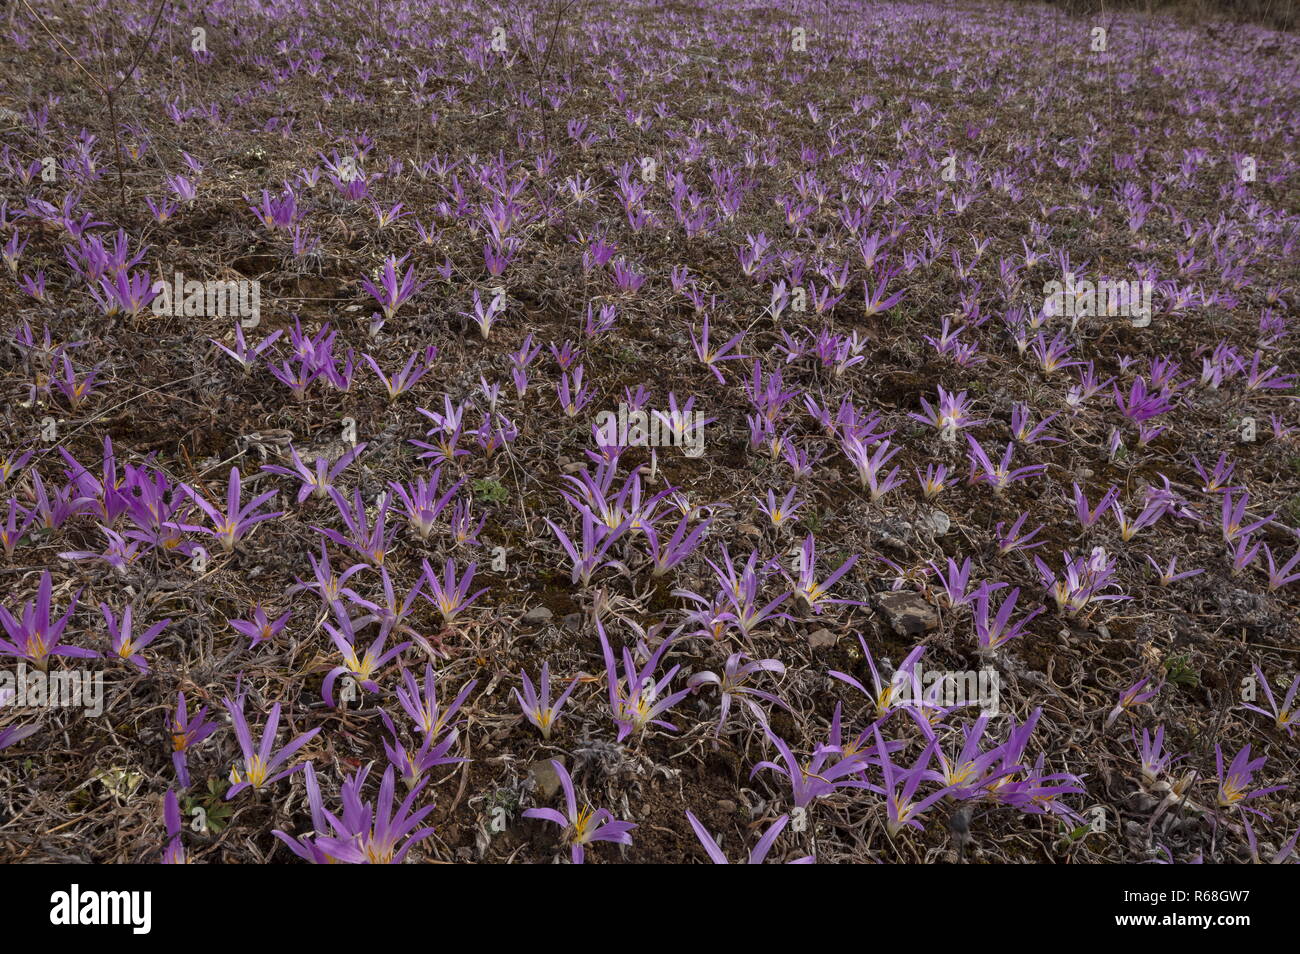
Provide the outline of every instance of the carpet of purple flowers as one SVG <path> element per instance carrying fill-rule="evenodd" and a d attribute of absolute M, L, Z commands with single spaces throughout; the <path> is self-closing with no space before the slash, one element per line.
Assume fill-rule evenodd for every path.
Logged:
<path fill-rule="evenodd" d="M 416 863 L 1297 862 L 1300 700 L 1300 38 L 1262 25 L 1028 4 L 593 0 L 364 0 L 345 6 L 313 0 L 14 0 L 0 34 L 0 855 L 0 861 Z"/>

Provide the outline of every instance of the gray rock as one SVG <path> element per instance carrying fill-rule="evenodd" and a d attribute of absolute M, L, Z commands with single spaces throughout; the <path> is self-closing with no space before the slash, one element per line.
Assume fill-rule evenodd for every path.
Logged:
<path fill-rule="evenodd" d="M 918 527 L 922 530 L 931 534 L 935 537 L 941 537 L 947 534 L 951 527 L 951 520 L 947 514 L 940 510 L 933 510 L 920 518 L 917 522 Z"/>
<path fill-rule="evenodd" d="M 531 764 L 529 771 L 529 779 L 533 786 L 534 791 L 539 801 L 548 801 L 554 798 L 561 790 L 560 778 L 549 758 Z M 565 760 L 562 758 L 558 760 L 564 765 Z"/>
<path fill-rule="evenodd" d="M 838 637 L 828 629 L 823 628 L 811 633 L 808 637 L 808 641 L 811 649 L 816 650 L 833 648 L 838 641 Z"/>
<path fill-rule="evenodd" d="M 526 612 L 522 618 L 522 622 L 529 624 L 535 624 L 544 622 L 550 620 L 553 616 L 553 612 L 548 608 L 544 606 L 536 606 Z"/>
<path fill-rule="evenodd" d="M 876 607 L 886 618 L 896 635 L 908 637 L 919 635 L 938 628 L 940 621 L 935 610 L 919 593 L 901 590 L 883 592 L 874 595 L 873 600 Z"/>

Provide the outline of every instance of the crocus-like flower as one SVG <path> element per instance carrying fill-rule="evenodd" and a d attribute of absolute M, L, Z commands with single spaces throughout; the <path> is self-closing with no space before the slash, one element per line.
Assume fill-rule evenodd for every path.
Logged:
<path fill-rule="evenodd" d="M 309 761 L 305 766 L 304 777 L 313 829 L 295 839 L 281 830 L 273 830 L 272 834 L 286 844 L 295 855 L 313 864 L 327 864 L 336 862 L 352 864 L 365 863 L 366 858 L 356 843 L 357 839 L 349 839 L 346 832 L 341 831 L 341 823 L 324 809 L 320 790 L 317 782 L 313 765 Z M 326 842 L 332 832 L 341 837 Z"/>
<path fill-rule="evenodd" d="M 471 562 L 458 581 L 455 563 L 450 557 L 445 563 L 443 577 L 441 581 L 427 560 L 423 561 L 424 577 L 429 589 L 429 594 L 426 598 L 437 607 L 445 623 L 449 625 L 455 620 L 456 616 L 475 602 L 488 588 L 483 588 L 472 595 L 468 595 L 477 567 L 477 562 Z"/>
<path fill-rule="evenodd" d="M 858 689 L 872 704 L 877 720 L 883 720 L 903 701 L 918 702 L 920 681 L 916 671 L 916 666 L 925 650 L 924 646 L 915 646 L 887 682 L 883 682 L 864 638 L 858 633 L 859 641 L 872 678 L 872 690 L 868 690 L 861 682 L 852 676 L 838 671 L 829 671 L 828 675 Z"/>
<path fill-rule="evenodd" d="M 1300 840 L 1300 828 L 1291 837 L 1273 856 L 1269 861 L 1270 864 L 1286 864 L 1295 853 L 1298 840 Z M 1258 864 L 1262 863 L 1255 833 L 1246 815 L 1242 813 L 1241 819 L 1246 832 L 1250 855 L 1252 862 Z"/>
<path fill-rule="evenodd" d="M 187 864 L 188 860 L 181 838 L 181 832 L 183 828 L 179 805 L 175 790 L 169 788 L 164 800 L 164 819 L 169 841 L 159 862 L 165 864 Z"/>
<path fill-rule="evenodd" d="M 424 283 L 417 282 L 414 267 L 410 267 L 399 278 L 399 270 L 410 254 L 398 258 L 388 255 L 379 273 L 379 284 L 374 283 L 367 277 L 362 280 L 362 288 L 375 299 L 383 310 L 385 320 L 391 320 L 397 309 L 424 287 Z"/>
<path fill-rule="evenodd" d="M 814 536 L 810 533 L 805 539 L 799 552 L 797 570 L 796 592 L 815 613 L 820 613 L 825 605 L 838 604 L 861 605 L 859 601 L 829 598 L 827 594 L 830 588 L 851 569 L 857 560 L 857 554 L 851 554 L 849 558 L 820 583 L 816 581 L 816 557 Z"/>
<path fill-rule="evenodd" d="M 745 359 L 745 354 L 731 353 L 745 336 L 745 331 L 737 333 L 724 344 L 716 348 L 710 347 L 710 317 L 705 313 L 701 332 L 698 339 L 692 331 L 691 340 L 699 360 L 707 366 L 720 383 L 725 383 L 725 379 L 717 365 L 719 361 Z"/>
<path fill-rule="evenodd" d="M 289 448 L 294 468 L 288 468 L 275 465 L 263 465 L 262 470 L 300 479 L 301 483 L 297 501 L 300 505 L 309 496 L 324 498 L 334 487 L 334 482 L 345 469 L 366 447 L 366 443 L 361 443 L 343 454 L 331 465 L 326 457 L 317 457 L 314 462 L 314 469 L 306 465 L 292 446 Z"/>
<path fill-rule="evenodd" d="M 775 494 L 772 490 L 768 489 L 766 502 L 756 499 L 760 510 L 768 517 L 774 527 L 782 527 L 788 522 L 804 503 L 796 498 L 798 487 L 792 487 L 786 494 L 782 501 L 778 503 Z"/>
<path fill-rule="evenodd" d="M 1266 710 L 1258 706 L 1244 703 L 1242 708 L 1272 717 L 1277 728 L 1285 730 L 1290 737 L 1294 738 L 1296 726 L 1300 726 L 1300 714 L 1295 705 L 1297 693 L 1300 688 L 1300 673 L 1296 676 L 1286 693 L 1280 709 L 1275 699 L 1268 681 L 1259 667 L 1255 665 L 1254 674 L 1268 702 L 1270 709 Z"/>
<path fill-rule="evenodd" d="M 908 417 L 937 429 L 950 438 L 962 429 L 986 423 L 986 419 L 976 419 L 970 411 L 968 394 L 964 391 L 954 395 L 939 385 L 937 406 L 932 406 L 924 396 L 919 399 L 924 412 L 909 412 Z"/>
<path fill-rule="evenodd" d="M 285 628 L 291 616 L 291 611 L 287 611 L 274 621 L 270 620 L 263 606 L 259 603 L 252 606 L 252 618 L 248 620 L 240 619 L 229 620 L 231 627 L 252 640 L 249 648 L 254 648 L 263 642 L 273 638 Z"/>
<path fill-rule="evenodd" d="M 412 388 L 432 367 L 426 356 L 417 352 L 412 354 L 401 371 L 397 372 L 389 379 L 373 357 L 367 354 L 363 356 L 386 390 L 390 403 Z M 416 367 L 416 361 L 421 361 L 420 365 Z"/>
<path fill-rule="evenodd" d="M 464 703 L 478 681 L 472 679 L 464 685 L 449 706 L 442 708 L 437 699 L 437 679 L 431 664 L 426 662 L 423 687 L 419 684 L 414 676 L 407 670 L 402 671 L 403 686 L 395 690 L 399 702 L 418 729 L 426 735 L 438 736 L 453 725 L 452 718 Z"/>
<path fill-rule="evenodd" d="M 1271 550 L 1266 543 L 1263 547 L 1268 565 L 1268 588 L 1270 592 L 1300 580 L 1300 550 L 1293 554 L 1289 560 L 1279 568 L 1276 564 Z"/>
<path fill-rule="evenodd" d="M 261 790 L 294 773 L 303 767 L 302 762 L 280 772 L 276 770 L 320 732 L 318 727 L 296 737 L 281 749 L 275 752 L 275 739 L 281 712 L 281 705 L 276 703 L 269 714 L 259 745 L 254 746 L 252 735 L 244 714 L 246 694 L 241 694 L 236 702 L 225 696 L 223 702 L 229 714 L 242 754 L 242 761 L 233 765 L 230 774 L 231 786 L 224 797 L 227 801 L 245 789 Z"/>
<path fill-rule="evenodd" d="M 1114 567 L 1099 548 L 1089 557 L 1074 558 L 1069 552 L 1063 552 L 1064 568 L 1060 578 L 1036 555 L 1034 561 L 1046 590 L 1052 595 L 1059 613 L 1069 616 L 1075 616 L 1093 603 L 1132 599 L 1121 594 L 1106 594 L 1102 592 L 1106 587 L 1113 585 Z"/>
<path fill-rule="evenodd" d="M 767 830 L 751 850 L 745 864 L 762 864 L 780 834 L 789 822 L 790 816 L 783 813 Z M 687 810 L 685 814 L 706 853 L 715 864 L 726 864 L 730 863 L 714 838 L 693 813 Z M 792 864 L 812 864 L 816 859 L 812 856 L 804 856 L 787 863 Z"/>
<path fill-rule="evenodd" d="M 1147 561 L 1156 571 L 1159 577 L 1160 586 L 1167 586 L 1177 581 L 1195 576 L 1204 572 L 1204 568 L 1198 568 L 1181 572 L 1177 570 L 1177 557 L 1171 557 L 1168 567 L 1163 570 L 1152 557 L 1146 556 Z"/>
<path fill-rule="evenodd" d="M 3 549 L 7 558 L 12 559 L 15 551 L 23 536 L 36 519 L 37 515 L 35 510 L 28 510 L 20 506 L 16 497 L 10 497 L 8 502 L 7 521 L 0 525 L 0 545 Z"/>
<path fill-rule="evenodd" d="M 1217 804 L 1223 808 L 1238 808 L 1245 812 L 1257 814 L 1269 821 L 1269 816 L 1253 808 L 1246 806 L 1246 802 L 1274 792 L 1284 790 L 1288 786 L 1280 785 L 1252 790 L 1253 776 L 1266 762 L 1267 758 L 1262 756 L 1254 760 L 1250 758 L 1251 745 L 1247 744 L 1237 752 L 1225 772 L 1223 755 L 1220 746 L 1216 744 L 1215 748 L 1218 783 Z"/>
<path fill-rule="evenodd" d="M 883 774 L 887 816 L 886 827 L 890 836 L 895 836 L 904 826 L 925 829 L 918 817 L 938 800 L 948 794 L 948 788 L 941 788 L 917 801 L 913 800 L 917 788 L 927 776 L 927 769 L 938 743 L 931 740 L 911 768 L 901 770 L 892 763 L 879 728 L 874 728 L 877 758 Z"/>
<path fill-rule="evenodd" d="M 176 711 L 168 723 L 168 729 L 171 739 L 173 752 L 172 759 L 179 785 L 183 788 L 189 788 L 190 782 L 187 761 L 187 752 L 213 734 L 218 727 L 217 723 L 206 720 L 207 706 L 202 706 L 192 717 L 188 712 L 185 692 L 179 691 Z"/>
<path fill-rule="evenodd" d="M 720 711 L 718 724 L 715 734 L 720 733 L 727 720 L 730 711 L 733 695 L 751 695 L 788 710 L 788 706 L 779 698 L 771 693 L 746 685 L 748 677 L 760 672 L 772 672 L 783 676 L 786 671 L 784 664 L 775 659 L 763 659 L 744 662 L 748 657 L 743 652 L 735 652 L 727 658 L 721 675 L 708 671 L 697 672 L 688 677 L 687 686 L 693 692 L 698 692 L 704 685 L 717 685 L 720 691 Z"/>
<path fill-rule="evenodd" d="M 575 676 L 552 705 L 551 698 L 549 661 L 544 661 L 539 679 L 540 695 L 525 671 L 521 671 L 522 691 L 515 689 L 514 694 L 526 719 L 540 730 L 544 739 L 549 740 L 560 713 L 582 676 Z"/>
<path fill-rule="evenodd" d="M 656 717 L 673 707 L 690 693 L 689 687 L 664 696 L 663 694 L 680 668 L 676 664 L 663 676 L 657 679 L 654 674 L 663 655 L 671 643 L 671 639 L 664 639 L 643 667 L 638 672 L 629 648 L 623 646 L 623 659 L 625 679 L 620 679 L 613 652 L 601 623 L 598 618 L 597 629 L 604 656 L 608 685 L 610 710 L 618 731 L 617 741 L 621 741 L 634 731 L 641 733 L 651 724 L 676 732 L 678 727 Z"/>
<path fill-rule="evenodd" d="M 384 741 L 384 750 L 392 766 L 398 770 L 408 785 L 413 785 L 420 781 L 428 770 L 441 765 L 463 763 L 470 759 L 448 755 L 459 738 L 459 730 L 453 729 L 440 738 L 432 733 L 425 734 L 420 748 L 413 754 L 408 751 L 402 742 L 399 733 L 387 712 L 381 709 L 380 716 L 392 737 L 392 742 Z"/>
<path fill-rule="evenodd" d="M 589 585 L 596 571 L 606 566 L 622 566 L 616 560 L 605 560 L 605 555 L 631 524 L 630 518 L 611 530 L 584 509 L 582 515 L 582 532 L 580 540 L 576 542 L 558 526 L 547 518 L 543 518 L 568 555 L 572 566 L 572 583 L 582 582 L 584 586 Z"/>
<path fill-rule="evenodd" d="M 550 761 L 563 789 L 567 814 L 548 808 L 534 808 L 525 810 L 522 816 L 552 822 L 562 827 L 564 840 L 571 846 L 571 859 L 573 864 L 580 864 L 584 862 L 586 846 L 597 841 L 610 841 L 625 845 L 632 845 L 631 831 L 638 826 L 634 823 L 616 820 L 607 809 L 592 810 L 588 805 L 579 810 L 571 777 L 562 763 L 557 760 Z"/>
<path fill-rule="evenodd" d="M 335 603 L 332 608 L 339 624 L 338 628 L 325 621 L 323 625 L 343 657 L 344 663 L 331 669 L 322 684 L 322 697 L 328 705 L 334 706 L 333 687 L 340 676 L 347 674 L 361 687 L 370 692 L 379 692 L 379 687 L 373 678 L 379 669 L 412 645 L 409 641 L 393 647 L 385 652 L 385 644 L 390 633 L 389 627 L 381 627 L 378 635 L 359 658 L 356 647 L 357 635 L 354 629 L 354 622 L 343 604 Z"/>
<path fill-rule="evenodd" d="M 155 624 L 138 636 L 133 635 L 133 606 L 127 605 L 124 610 L 120 622 L 114 618 L 111 608 L 105 603 L 99 603 L 112 643 L 112 650 L 115 655 L 130 662 L 142 672 L 148 672 L 148 663 L 139 651 L 154 641 L 171 621 L 169 618 Z"/>
<path fill-rule="evenodd" d="M 1024 634 L 1025 627 L 1036 617 L 1045 611 L 1045 607 L 1039 606 L 1013 624 L 1011 620 L 1021 588 L 1013 588 L 1004 600 L 995 615 L 991 614 L 991 593 L 995 591 L 986 584 L 974 593 L 974 621 L 980 651 L 993 652 L 1011 640 Z"/>
<path fill-rule="evenodd" d="M 389 486 L 401 502 L 410 527 L 420 536 L 421 540 L 427 541 L 433 529 L 435 522 L 450 500 L 464 483 L 464 479 L 459 480 L 439 497 L 441 467 L 435 470 L 429 479 L 419 478 L 411 485 L 404 485 L 395 481 L 390 482 Z"/>
<path fill-rule="evenodd" d="M 252 527 L 261 522 L 283 516 L 285 512 L 257 513 L 260 508 L 278 495 L 278 491 L 270 491 L 256 497 L 246 505 L 241 505 L 241 483 L 239 470 L 236 466 L 231 470 L 228 487 L 226 512 L 222 512 L 210 503 L 197 491 L 185 484 L 180 486 L 193 501 L 209 518 L 213 525 L 211 529 L 199 526 L 185 525 L 182 529 L 210 534 L 219 540 L 227 552 L 232 552 L 236 544 Z"/>
<path fill-rule="evenodd" d="M 1029 516 L 1028 511 L 1020 514 L 1008 530 L 1004 531 L 1005 522 L 999 522 L 996 527 L 998 552 L 1005 555 L 1018 550 L 1027 552 L 1042 545 L 1043 541 L 1031 542 L 1036 535 L 1044 528 L 1042 524 L 1027 534 L 1022 534 L 1022 529 Z"/>
<path fill-rule="evenodd" d="M 424 778 L 412 787 L 403 801 L 395 807 L 395 775 L 391 765 L 386 768 L 377 798 L 373 805 L 362 800 L 361 794 L 370 766 L 364 768 L 342 785 L 341 794 L 343 813 L 341 819 L 331 819 L 340 834 L 332 836 L 318 835 L 314 840 L 323 852 L 341 861 L 351 848 L 359 850 L 365 864 L 401 864 L 412 846 L 432 834 L 434 830 L 431 826 L 420 827 L 435 806 L 431 803 L 413 812 L 413 806 L 427 782 Z"/>
<path fill-rule="evenodd" d="M 1121 714 L 1130 710 L 1136 706 L 1148 702 L 1158 694 L 1163 686 L 1163 681 L 1150 689 L 1146 688 L 1152 677 L 1147 675 L 1123 691 L 1120 695 L 1116 705 L 1109 713 L 1104 724 L 1108 726 L 1113 723 Z"/>
<path fill-rule="evenodd" d="M 790 784 L 793 804 L 796 808 L 804 808 L 816 799 L 830 794 L 840 788 L 875 788 L 869 784 L 854 777 L 861 773 L 866 764 L 860 752 L 844 757 L 832 758 L 841 754 L 843 747 L 838 745 L 818 745 L 807 764 L 801 764 L 789 745 L 772 731 L 766 722 L 762 722 L 765 733 L 777 750 L 784 765 L 768 760 L 759 761 L 750 772 L 751 778 L 761 770 L 769 769 L 786 778 Z M 762 713 L 755 708 L 757 716 Z"/>
<path fill-rule="evenodd" d="M 1164 725 L 1157 727 L 1153 736 L 1148 729 L 1143 728 L 1141 741 L 1138 745 L 1143 780 L 1148 784 L 1154 784 L 1173 762 L 1172 757 L 1163 750 L 1164 738 Z M 1133 736 L 1136 743 L 1136 730 L 1133 730 Z"/>
<path fill-rule="evenodd" d="M 939 764 L 939 771 L 927 771 L 926 776 L 944 786 L 947 795 L 958 800 L 966 800 L 982 796 L 987 787 L 1014 770 L 1004 764 L 1001 745 L 981 752 L 981 744 L 990 716 L 986 713 L 980 715 L 974 724 L 962 728 L 962 746 L 956 757 L 949 759 L 942 746 L 935 745 L 934 756 Z M 919 721 L 922 728 L 933 741 L 932 729 L 928 722 Z"/>
<path fill-rule="evenodd" d="M 1278 515 L 1274 513 L 1262 519 L 1247 523 L 1248 518 L 1246 512 L 1251 498 L 1248 493 L 1244 493 L 1234 502 L 1231 492 L 1224 492 L 1221 510 L 1221 523 L 1224 541 L 1231 544 L 1240 538 L 1249 536 L 1272 521 Z"/>
<path fill-rule="evenodd" d="M 21 619 L 15 618 L 6 607 L 0 604 L 0 621 L 9 639 L 0 639 L 0 655 L 8 655 L 27 660 L 42 671 L 47 669 L 50 655 L 78 658 L 98 658 L 101 654 L 92 650 L 59 644 L 63 633 L 76 608 L 80 590 L 74 596 L 67 612 L 56 620 L 52 620 L 52 579 L 49 571 L 43 571 L 35 599 L 24 604 L 21 611 Z"/>
<path fill-rule="evenodd" d="M 250 346 L 245 339 L 241 322 L 237 320 L 234 327 L 234 348 L 229 348 L 215 339 L 208 339 L 232 358 L 246 371 L 250 370 L 264 351 L 271 347 L 282 335 L 283 331 L 277 330 L 257 344 Z"/>
<path fill-rule="evenodd" d="M 359 489 L 354 489 L 353 500 L 351 506 L 337 490 L 328 491 L 349 531 L 347 536 L 333 529 L 317 527 L 313 528 L 335 544 L 354 550 L 377 567 L 382 567 L 388 551 L 391 547 L 398 528 L 388 529 L 387 522 L 390 496 L 386 494 L 380 498 L 372 525 Z"/>

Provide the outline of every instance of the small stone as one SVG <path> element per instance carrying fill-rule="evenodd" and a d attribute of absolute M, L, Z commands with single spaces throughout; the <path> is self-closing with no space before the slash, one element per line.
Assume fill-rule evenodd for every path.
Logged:
<path fill-rule="evenodd" d="M 940 510 L 934 510 L 924 515 L 917 521 L 920 528 L 936 537 L 941 537 L 947 534 L 951 527 L 951 520 L 947 514 Z"/>
<path fill-rule="evenodd" d="M 549 759 L 532 763 L 529 772 L 529 779 L 532 783 L 534 792 L 540 801 L 547 801 L 555 797 L 561 789 L 560 777 Z M 558 761 L 564 764 L 565 760 L 561 757 Z"/>
<path fill-rule="evenodd" d="M 583 618 L 581 613 L 574 612 L 566 615 L 562 620 L 562 624 L 565 629 L 576 632 L 581 630 Z"/>
<path fill-rule="evenodd" d="M 536 606 L 526 612 L 522 618 L 522 622 L 528 624 L 534 624 L 546 622 L 553 617 L 553 611 L 544 606 Z"/>
<path fill-rule="evenodd" d="M 737 812 L 738 808 L 737 803 L 731 800 L 724 799 L 717 802 L 717 806 L 720 812 L 727 814 L 731 814 Z"/>
<path fill-rule="evenodd" d="M 896 634 L 902 636 L 914 636 L 937 629 L 939 625 L 939 619 L 933 607 L 918 593 L 902 590 L 877 593 L 874 597 L 875 605 L 885 616 Z"/>
<path fill-rule="evenodd" d="M 761 536 L 761 531 L 758 527 L 751 523 L 744 523 L 746 524 L 741 524 L 737 527 L 738 531 L 752 537 Z"/>
<path fill-rule="evenodd" d="M 836 635 L 826 628 L 822 628 L 812 633 L 808 636 L 808 641 L 811 649 L 816 650 L 833 648 L 836 644 L 838 639 Z"/>

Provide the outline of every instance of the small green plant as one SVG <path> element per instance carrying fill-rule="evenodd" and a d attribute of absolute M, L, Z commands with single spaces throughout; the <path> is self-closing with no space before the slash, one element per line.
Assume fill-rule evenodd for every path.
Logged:
<path fill-rule="evenodd" d="M 504 486 L 497 481 L 489 478 L 481 478 L 473 481 L 472 487 L 476 500 L 481 503 L 499 504 L 504 502 L 508 497 L 508 492 Z"/>
<path fill-rule="evenodd" d="M 1200 684 L 1199 675 L 1193 666 L 1189 654 L 1179 654 L 1168 657 L 1164 663 L 1167 679 L 1173 683 L 1191 688 L 1197 688 Z"/>
<path fill-rule="evenodd" d="M 205 820 L 206 828 L 213 834 L 219 834 L 229 822 L 233 809 L 233 804 L 224 800 L 224 789 L 217 779 L 208 779 L 206 792 L 191 796 L 187 795 L 182 800 L 183 813 L 186 818 L 194 816 L 196 808 L 200 809 Z"/>

